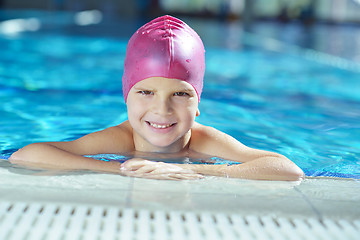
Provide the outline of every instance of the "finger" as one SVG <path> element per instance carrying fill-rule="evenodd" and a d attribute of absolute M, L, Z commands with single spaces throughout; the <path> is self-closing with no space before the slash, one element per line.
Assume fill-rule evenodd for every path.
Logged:
<path fill-rule="evenodd" d="M 142 160 L 134 159 L 130 159 L 132 160 L 127 160 L 127 161 L 121 164 L 121 169 L 126 170 L 136 170 L 145 165 L 146 164 L 150 164 L 153 162 L 146 160 Z"/>
<path fill-rule="evenodd" d="M 143 177 L 148 179 L 163 180 L 179 180 L 179 179 L 171 177 L 171 176 L 168 175 L 170 174 L 159 174 L 157 175 L 144 175 Z"/>
<path fill-rule="evenodd" d="M 120 174 L 128 176 L 139 177 L 149 176 L 154 175 L 161 175 L 159 174 L 155 174 L 153 173 L 154 167 L 150 166 L 141 166 L 140 168 L 136 169 L 127 169 L 121 168 L 120 170 Z"/>
<path fill-rule="evenodd" d="M 176 173 L 178 174 L 169 174 L 169 178 L 170 177 L 177 180 L 189 180 L 200 179 L 204 178 L 204 176 L 199 174 L 180 174 Z"/>
<path fill-rule="evenodd" d="M 199 174 L 185 174 L 173 173 L 170 173 L 166 174 L 156 174 L 158 175 L 152 174 L 146 174 L 140 175 L 134 174 L 133 177 L 138 177 L 150 179 L 167 180 L 191 180 L 200 179 L 204 178 L 204 176 Z"/>
<path fill-rule="evenodd" d="M 158 168 L 154 169 L 151 173 L 156 175 L 157 174 L 167 174 L 165 173 L 172 174 L 191 174 L 195 173 L 191 170 L 184 169 L 180 168 L 175 168 L 177 169 L 173 168 L 164 167 L 162 168 Z"/>
<path fill-rule="evenodd" d="M 195 172 L 191 170 L 185 169 L 179 168 L 181 167 L 176 167 L 159 163 L 151 163 L 153 164 L 148 164 L 143 166 L 137 167 L 139 168 L 125 169 L 125 170 L 134 172 L 132 173 L 135 174 L 150 174 L 154 175 L 167 174 L 195 174 Z"/>
<path fill-rule="evenodd" d="M 177 180 L 177 179 L 170 178 L 168 174 L 159 174 L 155 175 L 151 174 L 140 174 L 133 172 L 123 172 L 122 174 L 129 177 L 133 177 L 142 178 L 150 179 L 167 180 Z"/>
<path fill-rule="evenodd" d="M 155 164 L 152 164 L 148 165 L 144 165 L 140 167 L 134 171 L 137 174 L 156 174 L 158 173 L 153 173 L 157 170 L 161 170 L 161 169 L 157 169 L 158 166 Z M 159 172 L 162 173 L 161 171 Z"/>
<path fill-rule="evenodd" d="M 137 173 L 142 174 L 146 173 L 147 174 L 152 174 L 157 175 L 157 174 L 176 173 L 192 173 L 194 172 L 189 172 L 186 170 L 179 167 L 164 163 L 160 162 L 152 162 L 148 161 L 146 162 L 142 162 L 145 164 L 135 169 L 137 170 L 131 169 Z"/>

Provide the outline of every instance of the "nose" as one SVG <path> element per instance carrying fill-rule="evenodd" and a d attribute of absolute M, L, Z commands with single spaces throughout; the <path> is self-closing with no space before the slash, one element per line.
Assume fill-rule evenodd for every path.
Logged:
<path fill-rule="evenodd" d="M 171 99 L 165 97 L 157 96 L 154 100 L 152 106 L 152 111 L 156 114 L 163 116 L 170 115 L 173 111 L 173 107 L 171 101 Z"/>

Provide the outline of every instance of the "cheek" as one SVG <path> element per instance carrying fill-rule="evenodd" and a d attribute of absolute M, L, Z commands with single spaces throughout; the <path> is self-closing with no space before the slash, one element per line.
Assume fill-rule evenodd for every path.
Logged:
<path fill-rule="evenodd" d="M 182 102 L 182 103 L 177 105 L 176 108 L 178 111 L 180 117 L 187 121 L 191 122 L 195 120 L 197 111 L 198 108 L 197 103 L 190 102 L 186 103 Z"/>
<path fill-rule="evenodd" d="M 128 118 L 130 122 L 131 123 L 132 123 L 138 119 L 139 119 L 143 112 L 143 106 L 142 104 L 130 103 L 128 101 L 127 108 Z"/>

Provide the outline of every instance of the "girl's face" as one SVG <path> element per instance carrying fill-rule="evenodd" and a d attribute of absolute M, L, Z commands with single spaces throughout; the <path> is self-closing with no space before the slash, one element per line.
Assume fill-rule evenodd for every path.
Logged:
<path fill-rule="evenodd" d="M 171 79 L 160 77 L 152 77 L 143 80 L 135 84 L 130 91 L 127 100 L 128 119 L 133 129 L 133 135 L 136 150 L 146 152 L 178 152 L 185 148 L 189 142 L 191 135 L 190 130 L 194 123 L 196 115 L 199 116 L 198 103 L 198 98 L 195 90 L 190 84 L 184 81 L 176 79 Z"/>

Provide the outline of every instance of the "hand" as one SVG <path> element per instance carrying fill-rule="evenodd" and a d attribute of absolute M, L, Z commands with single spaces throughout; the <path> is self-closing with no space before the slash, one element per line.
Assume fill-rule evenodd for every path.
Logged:
<path fill-rule="evenodd" d="M 199 179 L 203 178 L 203 175 L 198 174 L 191 170 L 185 169 L 177 165 L 161 162 L 155 162 L 147 160 L 141 159 L 132 159 L 123 163 L 120 170 L 123 175 L 135 177 L 139 177 L 153 179 L 178 180 L 186 180 Z"/>

